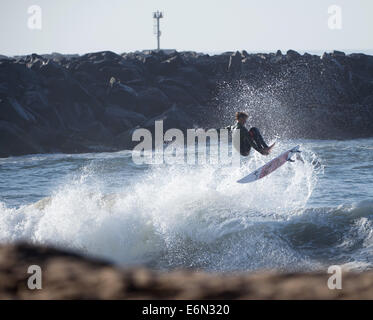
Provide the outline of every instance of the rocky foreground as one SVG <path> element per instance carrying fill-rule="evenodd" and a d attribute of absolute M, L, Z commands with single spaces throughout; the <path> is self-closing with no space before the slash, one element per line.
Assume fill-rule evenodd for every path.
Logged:
<path fill-rule="evenodd" d="M 51 248 L 21 244 L 0 246 L 0 299 L 373 299 L 373 271 L 361 273 L 342 273 L 342 290 L 330 290 L 327 286 L 327 280 L 330 275 L 325 273 L 283 274 L 266 273 L 248 274 L 217 274 L 192 271 L 175 271 L 167 273 L 159 273 L 142 268 L 120 269 L 105 262 L 86 258 L 75 254 Z M 27 285 L 28 279 L 31 275 L 26 272 L 31 264 L 41 266 L 42 276 L 42 289 L 30 290 Z"/>
<path fill-rule="evenodd" d="M 164 119 L 165 130 L 172 127 L 183 129 L 199 127 L 222 127 L 232 122 L 234 110 L 247 110 L 250 115 L 250 124 L 260 127 L 267 137 L 276 135 L 281 138 L 295 137 L 304 138 L 351 138 L 373 136 L 373 56 L 335 52 L 321 56 L 306 54 L 302 55 L 291 50 L 286 53 L 252 54 L 245 52 L 229 52 L 215 56 L 193 52 L 163 52 L 145 51 L 119 55 L 109 51 L 86 54 L 82 56 L 53 54 L 49 55 L 33 55 L 10 58 L 0 56 L 0 157 L 33 153 L 111 151 L 133 147 L 131 136 L 135 127 L 153 128 L 155 119 Z"/>

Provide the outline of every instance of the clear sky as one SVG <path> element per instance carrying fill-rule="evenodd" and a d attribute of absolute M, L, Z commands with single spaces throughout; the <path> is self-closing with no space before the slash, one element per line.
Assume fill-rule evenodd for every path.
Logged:
<path fill-rule="evenodd" d="M 315 51 L 343 50 L 373 52 L 373 28 L 373 0 L 212 0 L 0 0 L 0 54 L 9 55 L 58 52 L 65 53 L 82 53 L 105 50 L 110 50 L 118 53 L 155 48 L 156 39 L 153 33 L 153 25 L 152 12 L 158 9 L 164 11 L 164 17 L 161 21 L 161 47 L 170 49 L 212 52 L 240 50 L 244 49 L 251 52 L 265 52 L 280 49 L 284 51 L 288 49 Z M 328 9 L 329 5 L 338 5 L 342 10 L 342 28 L 337 30 L 328 29 Z M 30 5 L 38 5 L 42 10 L 42 30 L 28 29 L 28 20 L 31 15 L 27 11 Z"/>

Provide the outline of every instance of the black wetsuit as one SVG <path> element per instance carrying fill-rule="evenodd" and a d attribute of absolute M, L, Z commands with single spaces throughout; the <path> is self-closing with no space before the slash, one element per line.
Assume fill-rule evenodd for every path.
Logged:
<path fill-rule="evenodd" d="M 263 154 L 263 150 L 268 147 L 258 129 L 254 127 L 249 130 L 243 125 L 242 125 L 238 122 L 236 122 L 236 124 L 232 126 L 226 127 L 228 130 L 232 131 L 240 129 L 240 151 L 239 149 L 240 154 L 244 156 L 248 156 L 252 147 L 257 151 L 262 154 Z"/>

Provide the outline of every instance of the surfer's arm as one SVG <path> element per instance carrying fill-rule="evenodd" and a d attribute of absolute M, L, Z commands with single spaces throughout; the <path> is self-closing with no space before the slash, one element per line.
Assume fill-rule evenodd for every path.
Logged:
<path fill-rule="evenodd" d="M 250 129 L 251 130 L 244 133 L 246 133 L 245 138 L 248 139 L 248 142 L 255 150 L 263 155 L 268 155 L 274 145 L 274 143 L 272 146 L 268 147 L 266 143 L 264 141 L 258 129 L 254 127 Z"/>

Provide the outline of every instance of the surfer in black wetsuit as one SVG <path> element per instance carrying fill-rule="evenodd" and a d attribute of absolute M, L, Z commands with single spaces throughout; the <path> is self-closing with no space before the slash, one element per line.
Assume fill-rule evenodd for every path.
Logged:
<path fill-rule="evenodd" d="M 237 122 L 233 126 L 225 127 L 234 134 L 234 130 L 240 130 L 240 142 L 239 151 L 242 156 L 248 156 L 252 147 L 257 151 L 263 155 L 268 155 L 271 151 L 275 144 L 275 143 L 269 146 L 265 143 L 263 138 L 258 129 L 254 127 L 249 130 L 244 126 L 249 116 L 244 112 L 236 112 L 235 118 Z"/>

